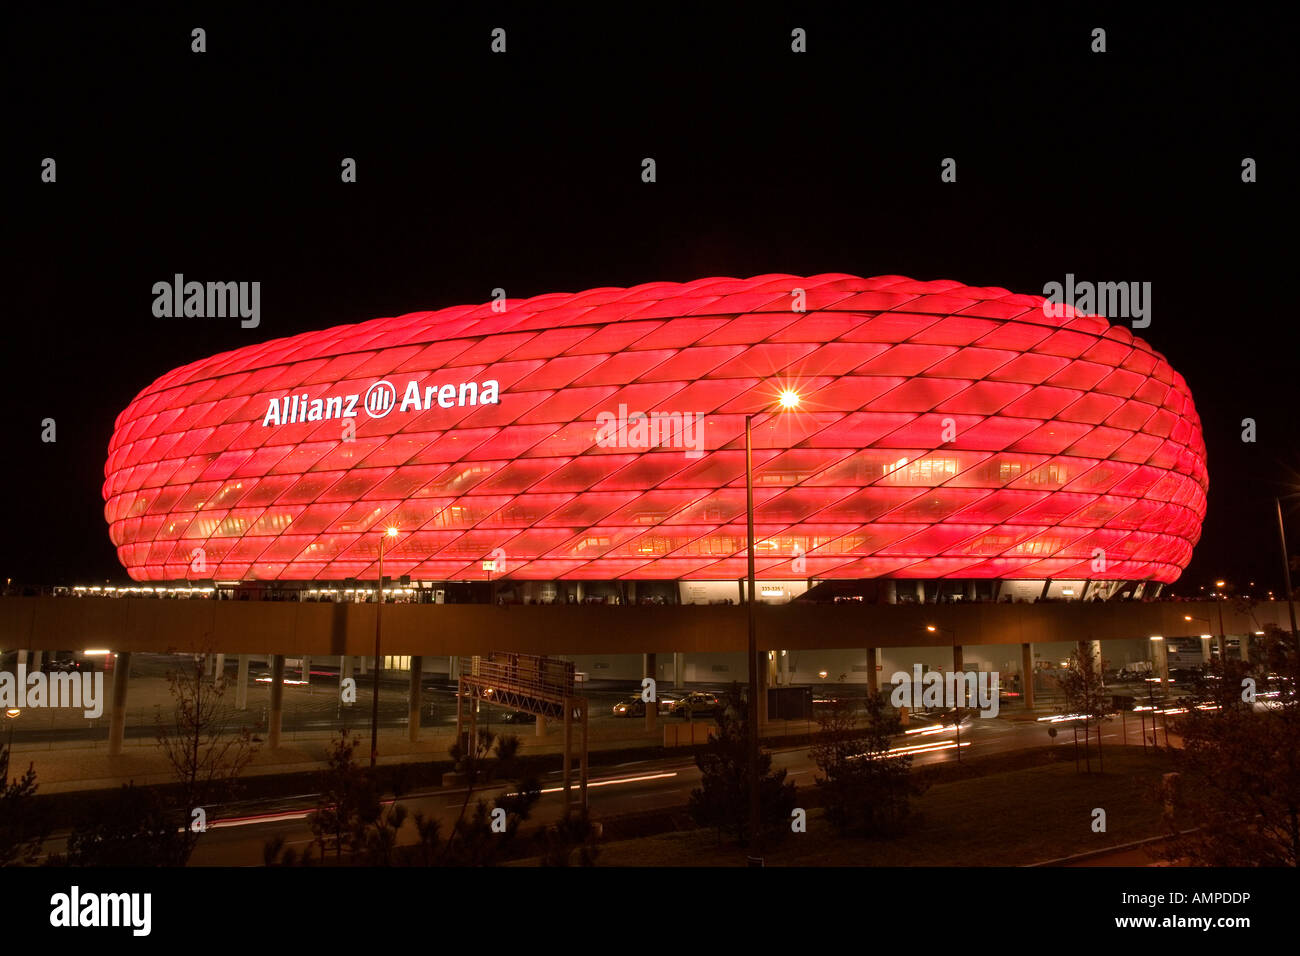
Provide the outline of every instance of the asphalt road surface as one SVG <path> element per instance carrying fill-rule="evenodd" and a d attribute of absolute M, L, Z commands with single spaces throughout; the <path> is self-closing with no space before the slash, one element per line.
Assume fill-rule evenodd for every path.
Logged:
<path fill-rule="evenodd" d="M 593 811 L 605 816 L 685 807 L 691 790 L 699 785 L 700 774 L 692 758 L 684 757 L 628 763 L 601 769 L 589 779 L 589 802 Z M 306 808 L 266 813 L 245 807 L 236 818 L 223 817 L 219 811 L 210 817 L 208 832 L 201 839 L 191 861 L 194 865 L 261 865 L 263 845 L 278 834 L 284 836 L 287 845 L 300 851 L 312 841 Z M 979 720 L 961 731 L 962 755 L 1005 752 L 1041 744 L 1048 739 L 1043 726 L 1002 720 Z M 408 810 L 441 820 L 444 834 L 450 830 L 466 799 L 464 788 L 407 795 L 400 800 Z M 912 759 L 915 767 L 956 760 L 956 731 L 951 727 L 935 734 L 914 734 L 899 740 L 896 746 L 919 748 Z M 772 766 L 787 770 L 788 777 L 802 787 L 811 786 L 816 770 L 807 747 L 774 751 Z M 563 795 L 558 771 L 543 778 L 543 794 L 530 819 L 529 826 L 553 823 L 563 815 Z M 489 800 L 506 789 L 499 785 L 474 792 L 471 803 L 481 797 Z M 405 840 L 413 840 L 413 827 L 403 829 Z M 1111 743 L 1119 742 L 1118 732 L 1106 735 Z"/>

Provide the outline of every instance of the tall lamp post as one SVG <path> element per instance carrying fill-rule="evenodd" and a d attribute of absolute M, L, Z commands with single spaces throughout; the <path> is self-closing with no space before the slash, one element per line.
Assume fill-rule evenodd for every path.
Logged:
<path fill-rule="evenodd" d="M 1279 497 L 1275 497 L 1275 502 L 1280 540 L 1282 550 L 1284 577 L 1284 585 L 1286 589 L 1289 608 L 1290 623 L 1293 637 L 1300 642 L 1300 631 L 1297 627 L 1297 619 L 1289 565 L 1289 553 L 1287 547 L 1282 512 Z M 1300 655 L 1297 660 L 1300 662 Z M 1285 497 L 1295 497 L 1289 495 Z"/>
<path fill-rule="evenodd" d="M 755 580 L 754 504 L 753 491 L 752 446 L 752 421 L 754 417 L 769 412 L 775 407 L 787 410 L 798 408 L 800 400 L 798 393 L 791 389 L 784 389 L 776 401 L 745 417 L 745 452 L 747 539 L 747 609 L 749 696 L 748 717 L 749 727 L 750 827 L 751 851 L 748 859 L 751 865 L 762 866 L 760 787 L 758 777 L 759 751 L 759 692 L 755 610 L 756 585 Z"/>
<path fill-rule="evenodd" d="M 18 708 L 8 708 L 4 713 L 8 727 L 8 742 L 7 740 L 4 768 L 4 778 L 0 785 L 8 786 L 8 767 L 12 757 L 12 746 L 14 723 L 16 719 L 21 715 L 22 711 Z"/>
<path fill-rule="evenodd" d="M 398 533 L 397 527 L 388 527 L 380 538 L 378 564 L 378 604 L 376 610 L 376 621 L 374 655 L 375 661 L 373 676 L 372 709 L 371 719 L 372 723 L 370 765 L 372 769 L 376 766 L 377 756 L 377 738 L 379 703 L 379 681 L 381 665 L 380 646 L 382 610 L 384 602 L 383 579 L 383 567 L 384 547 L 386 539 L 396 537 Z"/>
<path fill-rule="evenodd" d="M 960 724 L 962 716 L 960 703 L 955 702 L 954 719 L 956 731 L 956 747 L 958 763 L 961 763 L 961 755 Z M 956 668 L 955 633 L 955 629 L 935 626 L 936 625 L 927 625 L 926 630 L 932 633 L 939 631 L 945 631 L 950 634 L 954 672 Z M 964 699 L 966 685 L 963 678 L 962 686 Z"/>

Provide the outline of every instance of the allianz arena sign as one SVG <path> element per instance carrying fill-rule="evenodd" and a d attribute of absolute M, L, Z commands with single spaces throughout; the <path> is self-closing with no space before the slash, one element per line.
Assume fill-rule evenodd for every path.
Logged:
<path fill-rule="evenodd" d="M 407 383 L 399 405 L 396 388 L 390 382 L 382 380 L 371 385 L 365 393 L 359 408 L 372 418 L 383 418 L 396 408 L 401 413 L 430 410 L 436 407 L 447 408 L 497 403 L 499 383 L 494 380 L 437 385 L 424 385 L 421 392 L 421 382 L 412 380 Z M 271 399 L 262 422 L 264 426 L 357 417 L 360 393 L 313 398 L 305 392 Z"/>

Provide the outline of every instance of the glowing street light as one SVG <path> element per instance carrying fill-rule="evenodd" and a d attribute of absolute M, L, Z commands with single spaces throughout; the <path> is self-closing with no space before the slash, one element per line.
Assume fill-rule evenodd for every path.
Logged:
<path fill-rule="evenodd" d="M 758 412 L 745 415 L 745 451 L 747 535 L 747 581 L 748 628 L 749 714 L 750 823 L 751 849 L 749 856 L 751 865 L 762 865 L 760 787 L 758 778 L 759 734 L 758 669 L 756 638 L 756 625 L 754 609 L 756 593 L 755 572 L 754 509 L 752 455 L 752 421 L 755 416 L 766 412 L 777 406 L 787 411 L 799 408 L 800 397 L 796 389 L 784 388 L 776 400 Z"/>
<path fill-rule="evenodd" d="M 1216 644 L 1221 662 L 1226 660 L 1226 636 L 1223 624 L 1222 606 L 1221 602 L 1218 606 L 1219 632 L 1216 638 Z M 1203 618 L 1195 617 L 1191 615 L 1184 615 L 1184 620 L 1189 622 L 1196 621 L 1206 624 L 1207 629 L 1212 628 L 1211 620 Z"/>
<path fill-rule="evenodd" d="M 398 529 L 390 525 L 380 537 L 378 563 L 378 605 L 376 609 L 376 622 L 374 655 L 375 659 L 372 698 L 372 725 L 370 763 L 372 769 L 376 766 L 377 756 L 377 736 L 379 701 L 379 681 L 381 666 L 381 652 L 380 643 L 382 610 L 384 602 L 383 570 L 384 545 L 386 540 L 397 538 Z"/>

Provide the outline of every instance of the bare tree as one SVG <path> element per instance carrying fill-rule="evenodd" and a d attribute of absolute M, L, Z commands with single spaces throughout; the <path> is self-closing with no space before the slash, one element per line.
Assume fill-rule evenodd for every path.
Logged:
<path fill-rule="evenodd" d="M 1058 681 L 1064 696 L 1065 714 L 1076 715 L 1084 719 L 1085 743 L 1084 749 L 1087 772 L 1091 773 L 1090 746 L 1091 727 L 1095 724 L 1098 728 L 1098 754 L 1100 767 L 1104 773 L 1104 764 L 1101 752 L 1101 727 L 1110 709 L 1103 677 L 1105 663 L 1090 641 L 1079 641 Z"/>
<path fill-rule="evenodd" d="M 187 861 L 200 835 L 193 812 L 230 798 L 234 791 L 238 776 L 251 760 L 256 750 L 250 729 L 235 725 L 236 713 L 223 706 L 224 682 L 204 676 L 206 654 L 193 655 L 192 664 L 166 674 L 174 705 L 170 719 L 165 719 L 160 709 L 156 718 L 158 742 L 179 785 L 178 797 L 185 834 L 181 851 L 181 864 Z"/>

